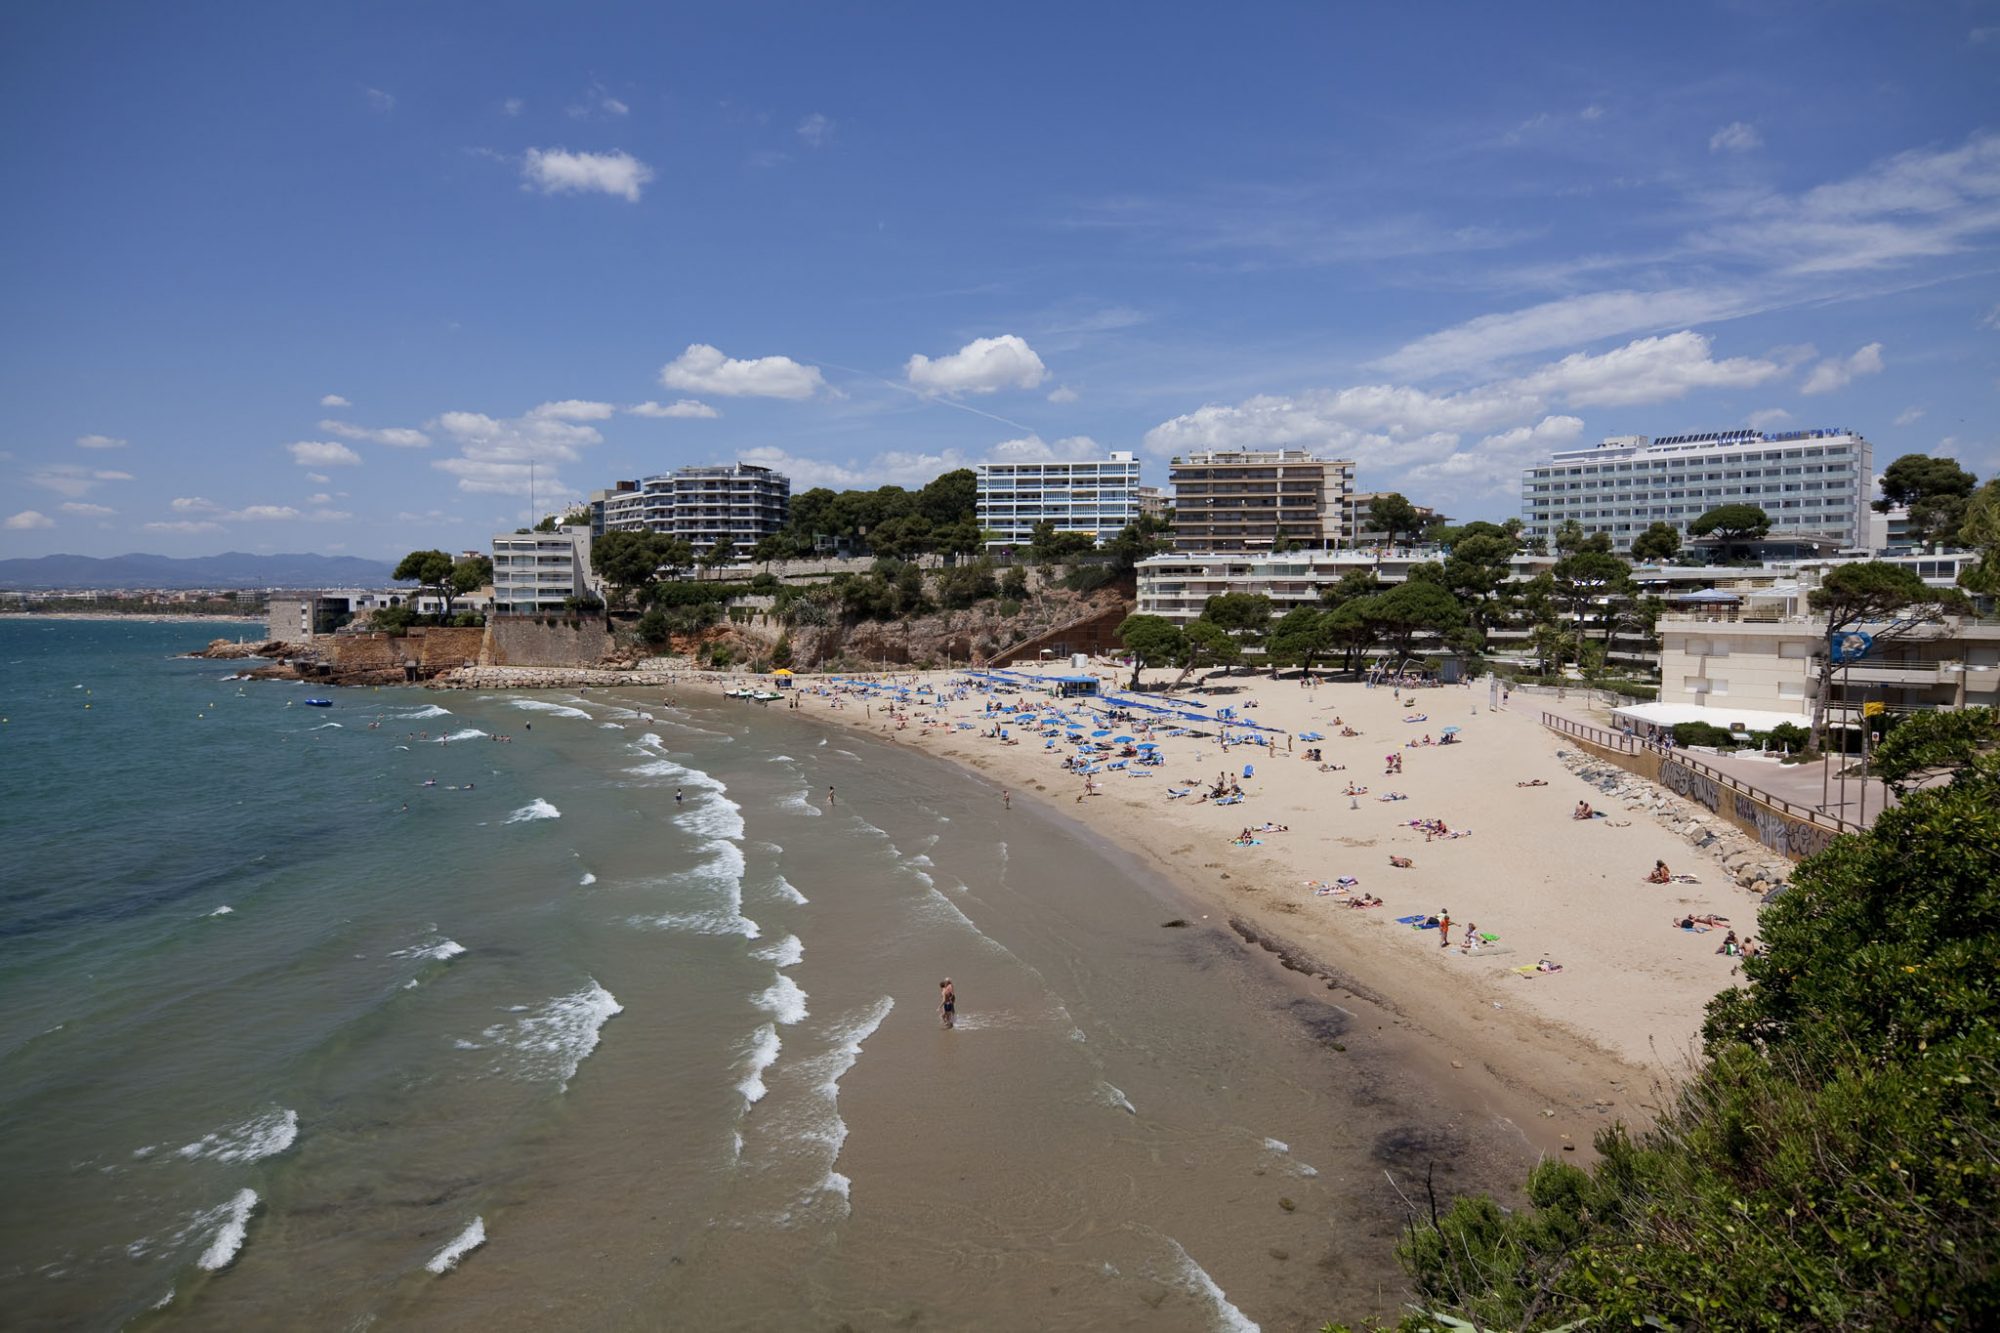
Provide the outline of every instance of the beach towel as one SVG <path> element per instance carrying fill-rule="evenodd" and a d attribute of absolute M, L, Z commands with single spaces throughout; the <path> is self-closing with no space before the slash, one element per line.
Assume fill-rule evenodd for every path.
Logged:
<path fill-rule="evenodd" d="M 1424 922 L 1420 921 L 1412 927 L 1416 930 L 1432 930 L 1439 929 L 1440 922 Z"/>
<path fill-rule="evenodd" d="M 1399 918 L 1395 918 L 1398 924 L 1413 924 L 1422 921 L 1424 918 L 1423 914 L 1417 914 Z"/>
<path fill-rule="evenodd" d="M 1671 876 L 1672 882 L 1681 883 L 1698 884 L 1701 882 L 1698 877 L 1688 874 L 1676 874 Z"/>

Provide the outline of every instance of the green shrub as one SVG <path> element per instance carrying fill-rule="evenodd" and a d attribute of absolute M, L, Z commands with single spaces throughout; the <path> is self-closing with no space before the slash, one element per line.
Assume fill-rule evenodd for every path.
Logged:
<path fill-rule="evenodd" d="M 1587 1172 L 1547 1162 L 1528 1178 L 1529 1208 L 1508 1214 L 1483 1197 L 1460 1199 L 1441 1218 L 1417 1217 L 1399 1250 L 1427 1311 L 1449 1311 L 1484 1329 L 1645 1328 L 1823 1333 L 1850 1329 L 1953 1330 L 2000 1326 L 2000 1096 L 2000 878 L 2000 755 L 1959 750 L 1949 784 L 1911 791 L 1866 833 L 1842 837 L 1797 868 L 1792 887 L 1765 910 L 1757 926 L 1768 952 L 1741 965 L 1745 981 L 1709 1003 L 1702 1065 L 1663 1101 L 1655 1128 L 1637 1136 L 1614 1124 L 1596 1137 L 1601 1159 Z M 1402 1321 L 1409 1333 L 1441 1326 L 1429 1312 Z"/>
<path fill-rule="evenodd" d="M 1734 749 L 1743 738 L 1725 728 L 1701 721 L 1675 723 L 1672 732 L 1676 746 L 1704 746 L 1725 749 Z"/>
<path fill-rule="evenodd" d="M 1019 614 L 1021 610 L 1021 601 L 1009 598 L 1000 601 L 997 606 L 997 611 L 1000 617 L 1010 619 Z"/>
<path fill-rule="evenodd" d="M 1072 592 L 1087 593 L 1095 591 L 1116 579 L 1116 572 L 1111 566 L 1100 564 L 1077 564 L 1070 568 L 1063 578 L 1064 586 Z"/>

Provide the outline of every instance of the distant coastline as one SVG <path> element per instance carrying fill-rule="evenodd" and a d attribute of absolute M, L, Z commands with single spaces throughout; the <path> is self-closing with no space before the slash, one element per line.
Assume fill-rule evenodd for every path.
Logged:
<path fill-rule="evenodd" d="M 171 614 L 151 612 L 40 612 L 0 611 L 0 620 L 25 621 L 113 621 L 144 623 L 207 623 L 264 625 L 264 616 L 237 616 L 214 614 Z"/>

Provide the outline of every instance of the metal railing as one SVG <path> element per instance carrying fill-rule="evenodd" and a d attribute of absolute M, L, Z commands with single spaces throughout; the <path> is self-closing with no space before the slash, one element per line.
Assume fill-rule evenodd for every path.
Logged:
<path fill-rule="evenodd" d="M 1650 751 L 1685 767 L 1716 783 L 1721 788 L 1746 796 L 1788 816 L 1840 834 L 1864 832 L 1866 828 L 1861 824 L 1796 804 L 1763 789 L 1752 786 L 1692 757 L 1684 750 L 1668 747 L 1632 734 L 1611 731 L 1581 723 L 1544 711 L 1541 715 L 1542 724 L 1550 729 L 1599 746 L 1628 754 Z"/>

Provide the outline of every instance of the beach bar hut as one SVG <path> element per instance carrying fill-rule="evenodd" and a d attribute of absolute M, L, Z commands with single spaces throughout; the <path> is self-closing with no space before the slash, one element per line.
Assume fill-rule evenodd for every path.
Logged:
<path fill-rule="evenodd" d="M 780 690 L 792 688 L 794 681 L 794 674 L 790 669 L 781 667 L 772 672 L 773 680 L 773 687 Z"/>
<path fill-rule="evenodd" d="M 1044 678 L 1057 698 L 1097 697 L 1100 691 L 1100 682 L 1097 677 L 1089 675 L 1059 675 Z"/>

